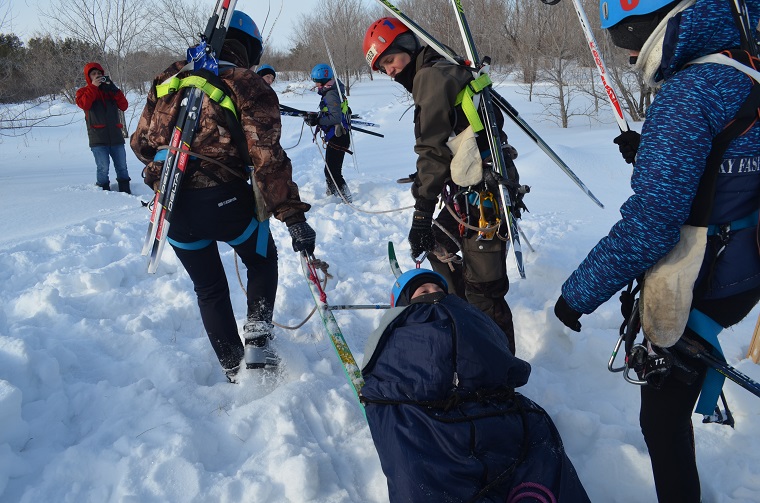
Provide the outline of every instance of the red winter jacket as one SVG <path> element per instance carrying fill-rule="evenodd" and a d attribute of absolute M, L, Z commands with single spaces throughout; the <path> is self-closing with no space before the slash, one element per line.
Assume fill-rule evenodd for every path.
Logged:
<path fill-rule="evenodd" d="M 96 69 L 104 71 L 101 65 L 93 61 L 84 66 L 84 73 L 87 85 L 77 90 L 76 97 L 76 104 L 85 111 L 85 115 L 90 147 L 123 144 L 125 143 L 122 131 L 123 126 L 119 118 L 118 110 L 125 111 L 128 107 L 128 102 L 122 91 L 117 88 L 113 83 L 97 86 L 92 83 L 89 74 L 91 70 Z"/>

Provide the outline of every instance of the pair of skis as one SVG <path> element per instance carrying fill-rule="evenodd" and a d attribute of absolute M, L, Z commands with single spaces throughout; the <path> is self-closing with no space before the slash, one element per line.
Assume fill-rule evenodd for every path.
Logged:
<path fill-rule="evenodd" d="M 359 132 L 380 137 L 384 137 L 384 135 L 356 127 L 356 125 L 362 125 L 368 127 L 379 127 L 379 125 L 374 123 L 355 119 L 359 116 L 352 115 L 350 119 L 351 128 Z M 310 112 L 304 111 L 280 104 L 279 106 L 280 110 L 280 115 L 304 118 L 309 115 Z"/>
<path fill-rule="evenodd" d="M 180 109 L 171 139 L 167 155 L 161 172 L 159 188 L 154 197 L 153 206 L 148 228 L 141 255 L 149 255 L 148 273 L 155 273 L 166 242 L 173 212 L 190 156 L 189 150 L 197 128 L 204 95 L 203 91 L 194 87 L 184 89 Z M 188 50 L 188 64 L 181 71 L 203 68 L 218 72 L 216 56 L 221 50 L 235 5 L 237 0 L 218 0 L 214 13 L 209 20 L 200 43 L 196 48 Z"/>

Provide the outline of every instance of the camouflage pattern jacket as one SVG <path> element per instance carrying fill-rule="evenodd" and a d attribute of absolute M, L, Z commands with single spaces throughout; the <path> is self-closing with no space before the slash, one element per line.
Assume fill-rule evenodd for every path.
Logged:
<path fill-rule="evenodd" d="M 292 163 L 280 145 L 281 125 L 277 95 L 263 79 L 245 67 L 232 54 L 224 54 L 236 66 L 224 68 L 220 63 L 220 77 L 229 90 L 245 135 L 257 185 L 263 195 L 267 211 L 288 225 L 305 221 L 304 214 L 311 206 L 301 201 L 297 185 L 292 181 Z M 200 164 L 200 169 L 190 169 L 182 183 L 182 189 L 202 189 L 244 177 L 244 163 L 230 134 L 223 109 L 211 99 L 204 98 L 198 126 L 189 150 L 200 155 L 211 158 L 229 168 L 224 168 L 215 163 L 204 160 L 193 161 Z M 153 160 L 160 147 L 169 145 L 183 94 L 182 90 L 157 99 L 156 86 L 176 74 L 180 79 L 191 74 L 187 71 L 177 74 L 187 62 L 179 60 L 156 77 L 147 97 L 147 102 L 136 130 L 131 139 L 131 146 L 137 158 L 146 165 L 143 175 L 146 184 L 156 189 L 163 162 Z"/>

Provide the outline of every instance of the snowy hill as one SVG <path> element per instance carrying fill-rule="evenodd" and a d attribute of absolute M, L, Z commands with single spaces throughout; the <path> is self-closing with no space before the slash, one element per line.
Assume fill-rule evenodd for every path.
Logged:
<path fill-rule="evenodd" d="M 228 385 L 203 329 L 190 280 L 168 246 L 156 275 L 146 273 L 147 261 L 140 253 L 150 212 L 139 203 L 152 195 L 140 178 L 141 166 L 127 148 L 134 196 L 96 189 L 94 161 L 88 147 L 83 115 L 78 111 L 72 124 L 36 129 L 21 138 L 2 138 L 0 177 L 0 462 L 0 502 L 68 501 L 73 502 L 388 502 L 386 484 L 366 422 L 316 315 L 298 330 L 278 329 L 276 343 L 284 365 L 279 381 L 245 370 L 240 385 Z M 580 335 L 565 329 L 551 313 L 563 281 L 619 217 L 618 208 L 629 194 L 630 167 L 622 161 L 612 140 L 618 132 L 608 113 L 609 124 L 581 122 L 566 130 L 539 120 L 541 105 L 526 101 L 517 84 L 506 82 L 497 88 L 607 207 L 599 210 L 514 124 L 506 123 L 511 142 L 521 153 L 516 161 L 522 182 L 532 186 L 521 225 L 536 252 L 525 251 L 527 279 L 520 280 L 511 254 L 509 260 L 511 288 L 507 298 L 514 312 L 518 355 L 534 367 L 529 384 L 520 390 L 550 412 L 592 501 L 644 503 L 656 500 L 647 452 L 638 425 L 638 389 L 606 370 L 621 321 L 616 297 L 583 321 Z M 366 120 L 380 124 L 384 139 L 355 133 L 356 166 L 347 155 L 343 170 L 360 212 L 324 195 L 323 161 L 306 128 L 299 143 L 302 121 L 284 116 L 282 145 L 288 148 L 302 199 L 314 205 L 306 217 L 317 232 L 316 256 L 329 263 L 328 301 L 335 304 L 386 304 L 392 278 L 385 251 L 388 240 L 395 242 L 403 270 L 413 267 L 406 239 L 412 212 L 386 212 L 414 204 L 407 186 L 395 182 L 414 171 L 412 112 L 405 113 L 401 87 L 382 76 L 354 85 L 350 98 L 352 109 Z M 705 501 L 719 503 L 760 502 L 760 400 L 731 382 L 724 388 L 737 422 L 736 429 L 695 421 L 697 452 Z M 272 231 L 280 253 L 280 282 L 274 321 L 287 326 L 298 325 L 314 306 L 284 224 L 273 221 Z M 721 337 L 729 363 L 759 381 L 760 368 L 745 358 L 759 309 Z M 361 362 L 366 338 L 383 312 L 374 310 L 336 311 L 336 317 L 357 361 Z M 237 317 L 242 327 L 245 302 L 231 248 L 221 245 Z M 276 83 L 282 104 L 314 111 L 320 98 L 310 91 L 282 93 L 289 83 Z M 132 97 L 128 114 L 138 116 L 144 102 Z"/>

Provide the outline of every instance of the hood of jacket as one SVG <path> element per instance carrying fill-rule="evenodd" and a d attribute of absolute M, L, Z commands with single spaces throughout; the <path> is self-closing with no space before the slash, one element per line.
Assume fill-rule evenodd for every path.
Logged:
<path fill-rule="evenodd" d="M 527 383 L 530 372 L 530 365 L 509 352 L 504 334 L 493 321 L 472 305 L 454 295 L 446 295 L 442 300 L 432 303 L 419 303 L 389 310 L 384 317 L 378 331 L 372 335 L 365 351 L 365 361 L 362 371 L 366 382 L 361 394 L 370 399 L 413 400 L 443 400 L 453 392 L 464 393 L 507 388 L 514 389 Z"/>
<path fill-rule="evenodd" d="M 104 69 L 99 63 L 95 62 L 90 62 L 85 65 L 84 70 L 84 74 L 87 85 L 93 84 L 89 74 L 93 69 L 97 69 L 104 73 L 105 73 Z"/>
<path fill-rule="evenodd" d="M 658 76 L 659 80 L 666 80 L 671 77 L 685 65 L 696 58 L 723 50 L 740 47 L 740 33 L 734 22 L 729 2 L 725 0 L 696 0 L 692 5 L 670 19 L 665 33 L 662 48 L 662 59 Z M 757 26 L 760 18 L 760 0 L 745 0 L 752 27 Z"/>

